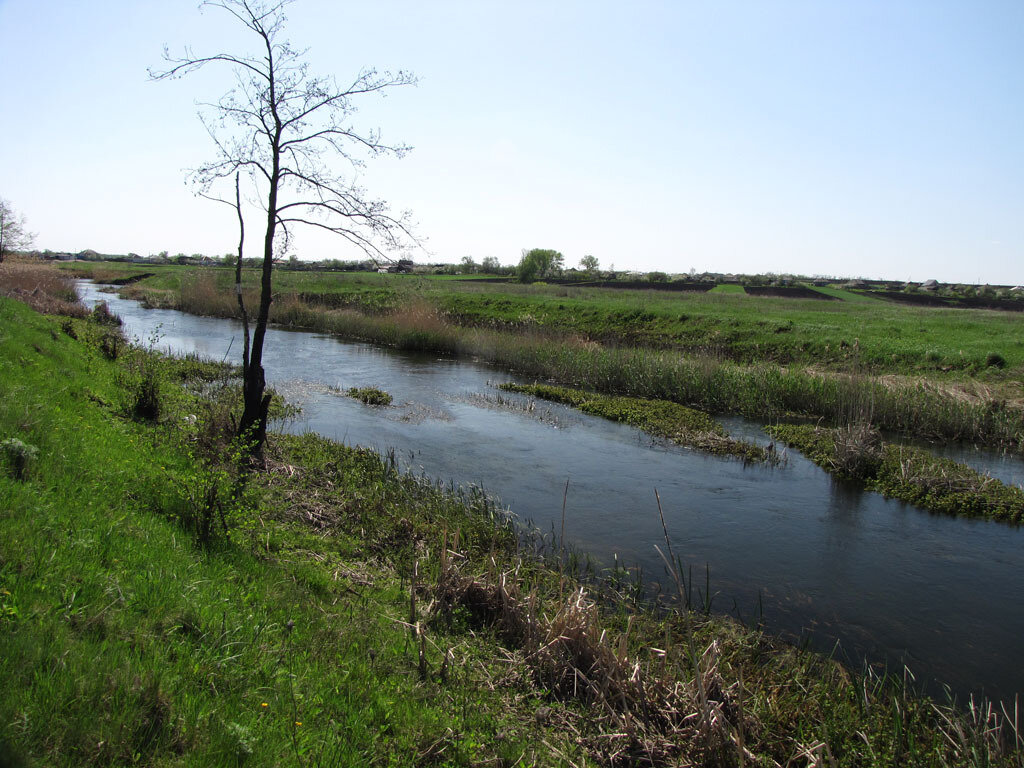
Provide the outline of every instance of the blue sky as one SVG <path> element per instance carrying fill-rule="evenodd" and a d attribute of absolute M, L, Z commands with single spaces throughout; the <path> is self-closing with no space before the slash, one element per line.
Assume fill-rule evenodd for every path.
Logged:
<path fill-rule="evenodd" d="M 465 255 L 514 263 L 524 247 L 557 248 L 571 265 L 588 253 L 616 269 L 770 272 L 1019 284 L 1024 276 L 1024 2 L 673 2 L 381 0 L 361 4 L 300 0 L 289 8 L 288 38 L 306 48 L 312 69 L 347 79 L 361 67 L 413 70 L 420 84 L 362 103 L 359 123 L 415 148 L 405 159 L 370 162 L 359 182 L 400 209 L 411 209 L 424 245 L 416 261 L 457 261 Z M 212 157 L 212 146 L 196 116 L 196 101 L 215 99 L 231 85 L 226 68 L 174 82 L 147 82 L 146 68 L 159 66 L 162 47 L 244 51 L 252 43 L 220 13 L 175 0 L 0 0 L 0 69 L 5 75 L 0 194 L 25 215 L 41 249 L 225 254 L 237 236 L 230 209 L 193 197 L 186 170 Z M 295 242 L 300 258 L 355 258 L 340 242 L 301 232 Z"/>

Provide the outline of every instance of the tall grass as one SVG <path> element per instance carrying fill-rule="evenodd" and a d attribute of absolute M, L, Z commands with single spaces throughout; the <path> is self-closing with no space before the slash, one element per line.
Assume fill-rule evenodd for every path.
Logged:
<path fill-rule="evenodd" d="M 161 422 L 128 419 L 115 405 L 132 399 L 122 370 L 136 349 L 106 361 L 91 346 L 81 320 L 74 336 L 11 301 L 0 300 L 0 437 L 15 436 L 38 451 L 23 473 L 4 463 L 0 481 L 0 759 L 10 745 L 41 766 L 176 765 L 839 765 L 1021 765 L 1019 718 L 986 706 L 965 712 L 916 697 L 891 681 L 853 674 L 829 660 L 788 647 L 728 620 L 655 614 L 595 599 L 587 586 L 516 552 L 516 539 L 503 512 L 475 488 L 456 494 L 396 470 L 394 461 L 313 435 L 272 437 L 265 469 L 252 476 L 231 537 L 215 547 L 196 547 L 186 531 L 219 515 L 225 499 L 201 462 L 205 415 L 198 398 L 219 369 L 192 360 L 168 366 L 161 389 Z"/>
<path fill-rule="evenodd" d="M 272 303 L 271 321 L 282 325 L 319 331 L 405 350 L 422 350 L 480 358 L 525 376 L 605 393 L 666 400 L 715 413 L 733 413 L 768 422 L 798 417 L 821 419 L 835 427 L 867 421 L 877 429 L 919 437 L 955 441 L 968 441 L 1010 451 L 1024 452 L 1024 412 L 997 400 L 963 397 L 923 381 L 883 380 L 868 374 L 835 374 L 765 363 L 743 365 L 712 355 L 685 355 L 673 351 L 600 345 L 579 336 L 528 326 L 518 332 L 454 325 L 430 302 L 413 300 L 391 314 L 369 315 L 350 309 L 325 309 L 288 295 Z M 194 272 L 184 278 L 177 308 L 197 314 L 234 317 L 236 309 L 230 296 L 218 288 L 211 273 Z"/>
<path fill-rule="evenodd" d="M 12 256 L 0 263 L 0 295 L 19 300 L 27 304 L 37 311 L 47 314 L 57 314 L 84 318 L 88 311 L 79 303 L 72 278 L 54 268 L 53 266 L 33 258 Z"/>
<path fill-rule="evenodd" d="M 868 375 L 830 375 L 766 364 L 745 366 L 707 356 L 685 356 L 665 351 L 605 347 L 580 339 L 553 339 L 541 333 L 510 334 L 481 329 L 466 329 L 441 322 L 436 316 L 398 313 L 384 318 L 369 317 L 352 311 L 322 312 L 296 304 L 274 318 L 278 321 L 398 348 L 480 357 L 524 375 L 611 394 L 668 400 L 715 413 L 734 413 L 769 422 L 794 416 L 822 418 L 834 425 L 858 424 L 867 414 L 873 426 L 882 430 L 947 440 L 966 440 L 1019 452 L 1024 451 L 1024 414 L 997 401 L 977 402 L 939 390 L 926 384 L 883 381 Z"/>

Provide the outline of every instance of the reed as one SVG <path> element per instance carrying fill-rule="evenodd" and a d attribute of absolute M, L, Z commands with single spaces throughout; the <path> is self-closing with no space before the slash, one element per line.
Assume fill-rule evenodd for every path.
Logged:
<path fill-rule="evenodd" d="M 815 463 L 840 477 L 861 483 L 867 488 L 935 512 L 993 519 L 1019 524 L 1024 522 L 1024 489 L 1008 485 L 957 462 L 935 456 L 925 449 L 885 443 L 875 431 L 862 424 L 834 430 L 810 425 L 779 424 L 767 428 L 770 434 L 803 453 Z"/>
<path fill-rule="evenodd" d="M 31 257 L 9 256 L 0 264 L 0 295 L 19 300 L 41 313 L 78 317 L 84 317 L 89 313 L 79 302 L 72 278 L 57 270 L 53 265 Z"/>
<path fill-rule="evenodd" d="M 931 439 L 966 441 L 1020 453 L 1024 451 L 1024 410 L 983 395 L 972 397 L 925 379 L 891 380 L 865 374 L 829 373 L 771 363 L 740 364 L 712 354 L 684 356 L 678 352 L 646 348 L 606 346 L 578 336 L 523 322 L 517 331 L 455 325 L 428 303 L 414 299 L 393 312 L 369 315 L 353 309 L 331 309 L 306 303 L 293 294 L 275 300 L 270 317 L 273 322 L 407 350 L 422 350 L 483 359 L 524 376 L 603 393 L 669 401 L 715 414 L 733 413 L 769 423 L 794 416 L 821 419 L 835 427 L 867 420 L 875 429 Z M 236 309 L 208 276 L 182 287 L 189 299 L 178 307 L 196 313 L 233 317 Z"/>

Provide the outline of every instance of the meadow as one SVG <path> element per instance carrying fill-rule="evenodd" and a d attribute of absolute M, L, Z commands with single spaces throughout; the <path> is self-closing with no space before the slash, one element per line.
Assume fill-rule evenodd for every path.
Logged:
<path fill-rule="evenodd" d="M 814 288 L 838 301 L 748 296 L 724 284 L 707 293 L 637 291 L 558 285 L 501 283 L 406 275 L 277 270 L 274 288 L 281 302 L 296 300 L 315 308 L 356 310 L 365 314 L 389 314 L 423 303 L 455 325 L 515 331 L 536 331 L 614 345 L 641 346 L 706 354 L 736 362 L 811 365 L 837 371 L 895 374 L 924 374 L 949 379 L 969 377 L 995 383 L 1018 379 L 1024 371 L 1024 341 L 1019 332 L 1024 319 L 1020 313 L 924 307 L 893 303 L 840 288 Z M 233 273 L 230 269 L 78 263 L 66 266 L 79 274 L 113 277 L 154 273 L 133 287 L 133 294 L 171 303 L 188 291 L 211 291 L 231 297 Z M 246 285 L 256 287 L 256 273 L 246 272 Z M 194 286 L 195 281 L 213 283 L 209 286 Z"/>
<path fill-rule="evenodd" d="M 656 296 L 655 292 L 444 280 L 398 275 L 291 272 L 279 271 L 271 319 L 276 323 L 397 347 L 477 357 L 537 379 L 608 394 L 666 400 L 715 414 L 736 413 L 758 420 L 820 419 L 835 427 L 864 420 L 881 430 L 925 439 L 970 441 L 1004 450 L 1024 451 L 1024 395 L 1020 379 L 1024 364 L 1020 313 L 907 307 L 836 289 L 822 289 L 845 296 L 843 301 L 754 297 L 732 292 Z M 67 268 L 106 281 L 148 273 L 152 275 L 120 289 L 147 304 L 230 318 L 236 314 L 229 269 L 77 264 Z M 245 294 L 251 306 L 257 294 L 250 274 Z"/>
<path fill-rule="evenodd" d="M 779 642 L 735 621 L 683 610 L 686 583 L 673 568 L 681 603 L 668 612 L 644 605 L 622 571 L 595 582 L 578 581 L 558 545 L 547 562 L 531 556 L 506 518 L 480 492 L 446 489 L 398 472 L 390 459 L 311 436 L 272 435 L 264 466 L 248 466 L 231 447 L 230 426 L 238 408 L 236 372 L 229 366 L 176 358 L 117 342 L 117 321 L 103 314 L 44 317 L 18 302 L 0 297 L 0 688 L 0 756 L 39 765 L 624 765 L 1022 765 L 1019 723 L 986 704 L 965 709 L 920 697 L 898 680 L 858 672 Z"/>

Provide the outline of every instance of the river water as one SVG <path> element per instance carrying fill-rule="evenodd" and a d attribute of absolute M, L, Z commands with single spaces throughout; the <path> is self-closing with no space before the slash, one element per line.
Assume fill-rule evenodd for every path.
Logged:
<path fill-rule="evenodd" d="M 665 545 L 655 497 L 658 490 L 675 552 L 694 573 L 694 595 L 709 582 L 713 610 L 734 614 L 858 666 L 866 662 L 902 674 L 905 665 L 928 692 L 940 693 L 944 684 L 961 698 L 969 694 L 1008 699 L 1024 692 L 1024 666 L 1017 656 L 1024 646 L 1024 529 L 999 523 L 940 516 L 840 483 L 793 451 L 781 467 L 764 467 L 665 445 L 630 427 L 592 417 L 555 404 L 501 392 L 494 385 L 516 377 L 484 364 L 423 353 L 406 353 L 312 333 L 270 329 L 266 339 L 264 362 L 269 382 L 303 410 L 287 430 L 311 430 L 349 444 L 394 451 L 404 467 L 447 482 L 481 485 L 520 518 L 547 532 L 561 527 L 564 486 L 566 540 L 605 566 L 615 557 L 669 588 L 669 579 L 654 546 Z M 241 326 L 233 321 L 144 308 L 82 281 L 78 288 L 88 305 L 103 298 L 123 320 L 128 335 L 180 354 L 192 352 L 215 359 L 241 357 Z M 1014 484 L 1024 481 L 1024 461 L 947 446 L 944 452 Z M 391 408 L 371 408 L 338 392 L 353 386 L 380 386 L 395 398 Z M 734 436 L 767 441 L 758 425 L 738 419 L 723 421 Z"/>

